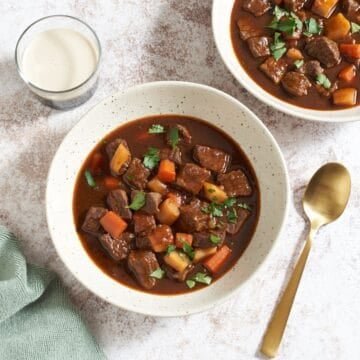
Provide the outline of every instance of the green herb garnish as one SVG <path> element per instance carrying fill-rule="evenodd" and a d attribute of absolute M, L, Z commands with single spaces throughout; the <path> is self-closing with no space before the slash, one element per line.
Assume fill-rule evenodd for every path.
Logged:
<path fill-rule="evenodd" d="M 163 126 L 159 124 L 154 124 L 148 129 L 148 133 L 152 134 L 156 134 L 165 133 L 165 130 L 164 126 Z"/>
<path fill-rule="evenodd" d="M 131 182 L 134 180 L 134 176 L 132 175 L 126 175 L 127 180 Z"/>
<path fill-rule="evenodd" d="M 224 207 L 227 208 L 234 206 L 236 203 L 236 198 L 232 197 L 231 197 L 227 199 L 223 202 Z"/>
<path fill-rule="evenodd" d="M 193 280 L 189 279 L 190 280 L 186 280 L 186 284 L 188 287 L 188 288 L 192 289 L 196 284 L 197 283 Z"/>
<path fill-rule="evenodd" d="M 215 234 L 210 234 L 210 240 L 213 244 L 217 245 L 219 244 L 221 239 L 220 236 L 214 235 Z"/>
<path fill-rule="evenodd" d="M 153 271 L 150 275 L 150 277 L 156 278 L 157 279 L 162 279 L 164 277 L 165 273 L 165 271 L 160 268 L 157 268 L 157 269 Z"/>
<path fill-rule="evenodd" d="M 297 69 L 301 68 L 303 66 L 304 62 L 304 60 L 302 59 L 297 59 L 299 60 L 295 60 L 293 64 Z"/>
<path fill-rule="evenodd" d="M 182 248 L 184 252 L 190 259 L 190 260 L 194 260 L 193 259 L 195 255 L 195 253 L 193 247 L 184 241 L 183 240 L 182 245 L 183 243 Z"/>
<path fill-rule="evenodd" d="M 303 24 L 299 17 L 293 12 L 290 13 L 292 19 L 294 19 L 296 28 L 299 32 L 302 32 L 303 28 Z"/>
<path fill-rule="evenodd" d="M 143 163 L 145 167 L 146 167 L 151 170 L 157 166 L 160 161 L 159 153 L 159 149 L 158 149 L 154 147 L 149 147 L 144 157 Z"/>
<path fill-rule="evenodd" d="M 135 211 L 139 210 L 141 208 L 145 205 L 145 192 L 141 191 L 138 191 L 134 197 L 134 198 L 129 206 L 127 207 Z"/>
<path fill-rule="evenodd" d="M 252 210 L 251 206 L 245 203 L 238 203 L 238 207 L 242 208 L 249 211 L 253 211 Z"/>
<path fill-rule="evenodd" d="M 169 245 L 167 248 L 166 253 L 169 254 L 176 249 L 176 246 L 174 245 Z"/>
<path fill-rule="evenodd" d="M 272 44 L 270 46 L 271 53 L 274 58 L 276 61 L 280 59 L 286 52 L 287 50 L 285 42 L 281 39 L 280 38 L 281 34 L 277 32 L 275 32 L 274 36 L 274 40 Z"/>
<path fill-rule="evenodd" d="M 88 170 L 87 169 L 84 173 L 84 175 L 88 185 L 93 188 L 96 187 L 96 183 L 90 171 Z"/>
<path fill-rule="evenodd" d="M 322 28 L 318 22 L 314 18 L 310 18 L 310 19 L 305 20 L 305 29 L 306 29 L 303 33 L 303 35 L 307 36 L 311 36 L 315 34 L 320 34 L 322 30 Z"/>
<path fill-rule="evenodd" d="M 169 136 L 170 144 L 173 149 L 176 148 L 177 145 L 179 141 L 179 129 L 177 127 L 174 127 L 170 128 Z"/>
<path fill-rule="evenodd" d="M 331 82 L 327 77 L 326 75 L 322 74 L 318 74 L 316 77 L 316 83 L 323 86 L 325 89 L 329 89 L 331 86 Z"/>
<path fill-rule="evenodd" d="M 286 10 L 276 5 L 274 8 L 273 12 L 273 16 L 274 14 L 276 20 L 278 21 L 284 16 L 288 16 L 289 14 L 290 13 Z"/>
<path fill-rule="evenodd" d="M 351 22 L 351 33 L 355 34 L 354 33 L 360 32 L 360 25 L 354 22 Z"/>
<path fill-rule="evenodd" d="M 232 209 L 228 211 L 227 216 L 229 222 L 233 224 L 234 223 L 235 223 L 238 216 L 238 215 L 235 208 L 232 208 Z"/>
<path fill-rule="evenodd" d="M 204 273 L 198 272 L 199 273 L 195 273 L 197 274 L 190 279 L 196 282 L 208 285 L 212 282 L 212 278 L 208 275 Z"/>
<path fill-rule="evenodd" d="M 200 210 L 204 213 L 209 214 L 210 212 L 210 211 L 209 207 L 202 207 Z"/>
<path fill-rule="evenodd" d="M 268 26 L 270 28 L 278 31 L 287 33 L 287 34 L 291 35 L 294 33 L 296 26 L 296 21 L 294 18 L 290 17 L 282 21 L 278 21 L 275 17 Z"/>
<path fill-rule="evenodd" d="M 209 206 L 210 213 L 215 217 L 221 217 L 223 214 L 222 210 L 222 206 L 219 204 L 215 204 L 217 203 L 212 202 Z"/>

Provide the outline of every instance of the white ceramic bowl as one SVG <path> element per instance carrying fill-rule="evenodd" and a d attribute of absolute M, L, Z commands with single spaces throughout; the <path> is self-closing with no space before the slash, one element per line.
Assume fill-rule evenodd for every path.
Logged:
<path fill-rule="evenodd" d="M 109 97 L 85 114 L 64 139 L 55 156 L 49 171 L 46 196 L 47 218 L 52 239 L 59 255 L 68 268 L 78 280 L 94 293 L 106 300 L 125 309 L 155 316 L 174 316 L 185 315 L 205 310 L 226 298 L 242 286 L 264 261 L 278 237 L 286 216 L 289 193 L 289 185 L 286 168 L 280 149 L 271 134 L 257 117 L 234 98 L 220 91 L 203 85 L 181 82 L 156 82 L 137 86 Z M 78 172 L 83 162 L 98 141 L 114 129 L 128 121 L 154 114 L 183 114 L 203 119 L 221 128 L 240 144 L 251 162 L 258 178 L 260 190 L 261 204 L 259 221 L 254 236 L 244 254 L 233 268 L 219 280 L 205 289 L 182 295 L 156 295 L 134 290 L 115 281 L 99 269 L 86 253 L 75 230 L 72 208 L 73 191 Z"/>
<path fill-rule="evenodd" d="M 232 10 L 235 0 L 214 0 L 212 10 L 212 25 L 215 42 L 219 52 L 225 64 L 233 75 L 239 82 L 244 87 L 261 101 L 283 112 L 293 116 L 315 121 L 330 122 L 342 122 L 360 120 L 360 107 L 353 107 L 348 109 L 327 111 L 308 109 L 296 106 L 286 102 L 272 95 L 263 89 L 251 78 L 240 64 L 233 49 L 230 32 L 230 22 Z"/>

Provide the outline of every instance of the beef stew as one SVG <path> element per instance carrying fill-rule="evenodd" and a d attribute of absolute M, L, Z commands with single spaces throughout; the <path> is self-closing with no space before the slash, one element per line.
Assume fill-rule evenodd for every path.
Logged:
<path fill-rule="evenodd" d="M 84 162 L 77 179 L 74 192 L 73 205 L 74 219 L 80 239 L 90 258 L 107 274 L 121 283 L 139 290 L 160 294 L 176 294 L 195 290 L 211 284 L 232 267 L 242 254 L 251 239 L 258 220 L 260 200 L 259 189 L 255 174 L 248 160 L 237 144 L 221 130 L 199 119 L 175 115 L 160 115 L 136 120 L 119 127 L 100 141 Z"/>

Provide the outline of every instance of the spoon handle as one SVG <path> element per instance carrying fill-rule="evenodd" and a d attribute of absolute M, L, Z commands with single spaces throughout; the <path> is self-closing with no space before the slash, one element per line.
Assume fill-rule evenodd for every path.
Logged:
<path fill-rule="evenodd" d="M 262 353 L 269 357 L 275 357 L 277 353 L 287 322 L 298 287 L 312 244 L 312 234 L 310 233 L 290 279 L 286 288 L 275 310 L 266 332 L 264 336 L 261 348 Z"/>

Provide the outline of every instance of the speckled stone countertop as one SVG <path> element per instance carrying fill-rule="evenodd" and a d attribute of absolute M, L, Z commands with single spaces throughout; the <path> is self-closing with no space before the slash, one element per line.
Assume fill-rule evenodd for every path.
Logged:
<path fill-rule="evenodd" d="M 226 69 L 216 50 L 211 31 L 211 0 L 68 0 L 60 1 L 44 0 L 30 1 L 11 0 L 0 2 L 0 175 L 0 223 L 7 225 L 22 239 L 21 245 L 28 259 L 56 271 L 63 280 L 74 302 L 109 359 L 246 359 L 259 359 L 258 347 L 274 306 L 301 249 L 307 229 L 303 216 L 300 199 L 307 181 L 318 167 L 329 161 L 344 162 L 352 174 L 353 185 L 351 198 L 345 214 L 335 223 L 321 230 L 317 237 L 305 271 L 278 359 L 292 360 L 297 359 L 347 360 L 360 359 L 359 335 L 360 331 L 360 161 L 359 151 L 360 122 L 347 124 L 318 124 L 289 117 L 261 103 L 240 86 Z M 285 230 L 271 258 L 249 283 L 232 299 L 208 312 L 181 318 L 154 318 L 127 312 L 105 302 L 85 289 L 66 269 L 54 250 L 47 228 L 45 214 L 45 191 L 47 171 L 54 153 L 65 135 L 84 113 L 106 96 L 132 85 L 157 80 L 184 80 L 208 84 L 224 91 L 239 99 L 260 117 L 278 141 L 286 159 L 290 177 L 293 197 Z M 17 75 L 13 57 L 16 40 L 27 25 L 41 16 L 64 13 L 80 17 L 94 27 L 100 37 L 103 48 L 101 79 L 97 92 L 88 102 L 76 109 L 63 112 L 45 107 L 33 98 Z"/>

